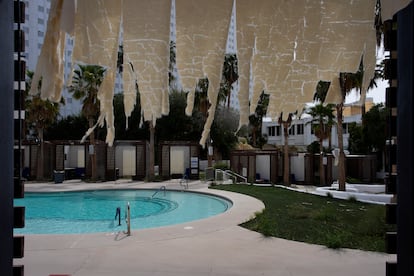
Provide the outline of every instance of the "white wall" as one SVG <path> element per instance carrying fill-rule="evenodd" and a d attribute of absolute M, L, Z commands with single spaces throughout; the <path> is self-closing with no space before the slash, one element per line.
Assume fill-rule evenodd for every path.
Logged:
<path fill-rule="evenodd" d="M 85 167 L 85 149 L 84 145 L 65 145 L 64 148 L 64 152 L 66 157 L 64 163 L 64 167 L 67 168 L 74 168 L 81 167 L 81 168 Z"/>
<path fill-rule="evenodd" d="M 297 181 L 304 181 L 305 179 L 305 157 L 304 159 L 305 153 L 300 153 L 296 156 L 291 156 L 290 161 L 290 166 L 291 174 L 294 174 Z"/>
<path fill-rule="evenodd" d="M 120 177 L 131 176 L 135 176 L 136 174 L 136 150 L 135 146 L 131 145 L 118 145 L 120 146 L 116 146 L 115 159 L 115 163 L 117 168 L 119 168 L 119 173 Z"/>
<path fill-rule="evenodd" d="M 260 179 L 263 179 L 270 180 L 270 163 L 271 165 L 270 159 L 270 155 L 257 155 L 256 158 L 256 173 L 259 174 L 260 174 Z"/>
<path fill-rule="evenodd" d="M 171 146 L 170 151 L 170 174 L 183 174 L 185 171 L 185 169 L 190 167 L 190 162 L 189 158 L 190 152 L 190 148 L 187 146 Z"/>

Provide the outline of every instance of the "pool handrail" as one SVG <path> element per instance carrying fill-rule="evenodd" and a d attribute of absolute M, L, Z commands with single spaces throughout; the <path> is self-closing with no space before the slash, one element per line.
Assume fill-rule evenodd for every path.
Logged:
<path fill-rule="evenodd" d="M 166 186 L 161 186 L 158 190 L 157 188 L 157 192 L 156 190 L 153 195 L 152 194 L 151 199 L 154 198 L 155 195 L 159 192 L 163 190 L 164 192 L 164 197 L 166 193 Z"/>
<path fill-rule="evenodd" d="M 247 177 L 241 176 L 243 175 L 237 174 L 237 173 L 230 170 L 225 170 L 225 172 L 236 177 L 236 181 L 238 177 L 239 178 L 242 179 L 244 183 L 245 183 L 249 182 L 247 181 Z"/>

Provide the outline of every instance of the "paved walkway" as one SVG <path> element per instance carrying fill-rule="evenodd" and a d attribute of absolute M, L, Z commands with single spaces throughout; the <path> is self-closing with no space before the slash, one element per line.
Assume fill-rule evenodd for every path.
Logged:
<path fill-rule="evenodd" d="M 163 276 L 208 275 L 284 275 L 288 276 L 355 275 L 364 275 L 371 276 L 385 275 L 385 262 L 396 259 L 394 255 L 390 255 L 356 250 L 332 250 L 325 247 L 275 238 L 265 238 L 261 234 L 247 230 L 236 225 L 253 217 L 255 212 L 261 211 L 264 207 L 263 203 L 251 197 L 229 192 L 207 189 L 207 183 L 197 181 L 189 183 L 189 189 L 217 194 L 230 198 L 233 202 L 233 207 L 225 213 L 206 219 L 173 226 L 133 231 L 131 236 L 126 236 L 122 233 L 106 233 L 75 235 L 25 235 L 25 257 L 15 262 L 25 264 L 25 274 L 33 276 L 45 276 L 54 274 L 78 276 L 112 276 L 145 275 Z M 26 183 L 26 191 L 58 191 L 83 189 L 112 188 L 157 188 L 165 184 L 168 189 L 181 189 L 178 180 L 159 183 L 149 183 L 120 180 L 115 182 L 93 183 L 84 183 L 77 181 L 66 181 L 61 184 L 44 184 Z"/>

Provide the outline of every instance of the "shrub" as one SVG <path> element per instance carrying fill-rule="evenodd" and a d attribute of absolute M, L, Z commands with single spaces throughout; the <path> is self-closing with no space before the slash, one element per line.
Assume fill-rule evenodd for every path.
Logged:
<path fill-rule="evenodd" d="M 335 233 L 327 233 L 326 238 L 326 246 L 329 248 L 334 249 L 338 249 L 343 247 L 343 242 L 341 236 Z"/>
<path fill-rule="evenodd" d="M 228 170 L 229 168 L 227 164 L 228 163 L 222 162 L 217 162 L 219 163 L 214 164 L 213 168 L 215 169 Z"/>

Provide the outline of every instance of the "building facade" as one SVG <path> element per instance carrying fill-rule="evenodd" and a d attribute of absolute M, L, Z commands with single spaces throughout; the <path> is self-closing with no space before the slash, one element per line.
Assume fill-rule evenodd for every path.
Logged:
<path fill-rule="evenodd" d="M 292 120 L 292 123 L 289 129 L 288 145 L 297 147 L 299 151 L 306 151 L 306 147 L 319 139 L 314 135 L 311 122 L 313 119 L 306 115 L 304 117 Z M 349 131 L 349 125 L 352 123 L 362 124 L 361 115 L 361 107 L 355 103 L 345 105 L 343 115 L 344 115 L 343 126 L 343 139 L 344 149 L 348 149 Z M 284 138 L 283 127 L 276 122 L 272 121 L 264 121 L 262 125 L 262 134 L 268 138 L 268 144 L 279 146 L 284 146 Z M 338 142 L 337 127 L 336 125 L 332 127 L 331 140 L 331 144 L 333 148 L 338 148 Z M 367 98 L 366 105 L 365 104 L 367 112 L 374 104 L 372 98 Z M 323 147 L 328 147 L 329 142 L 328 139 L 323 142 Z"/>

